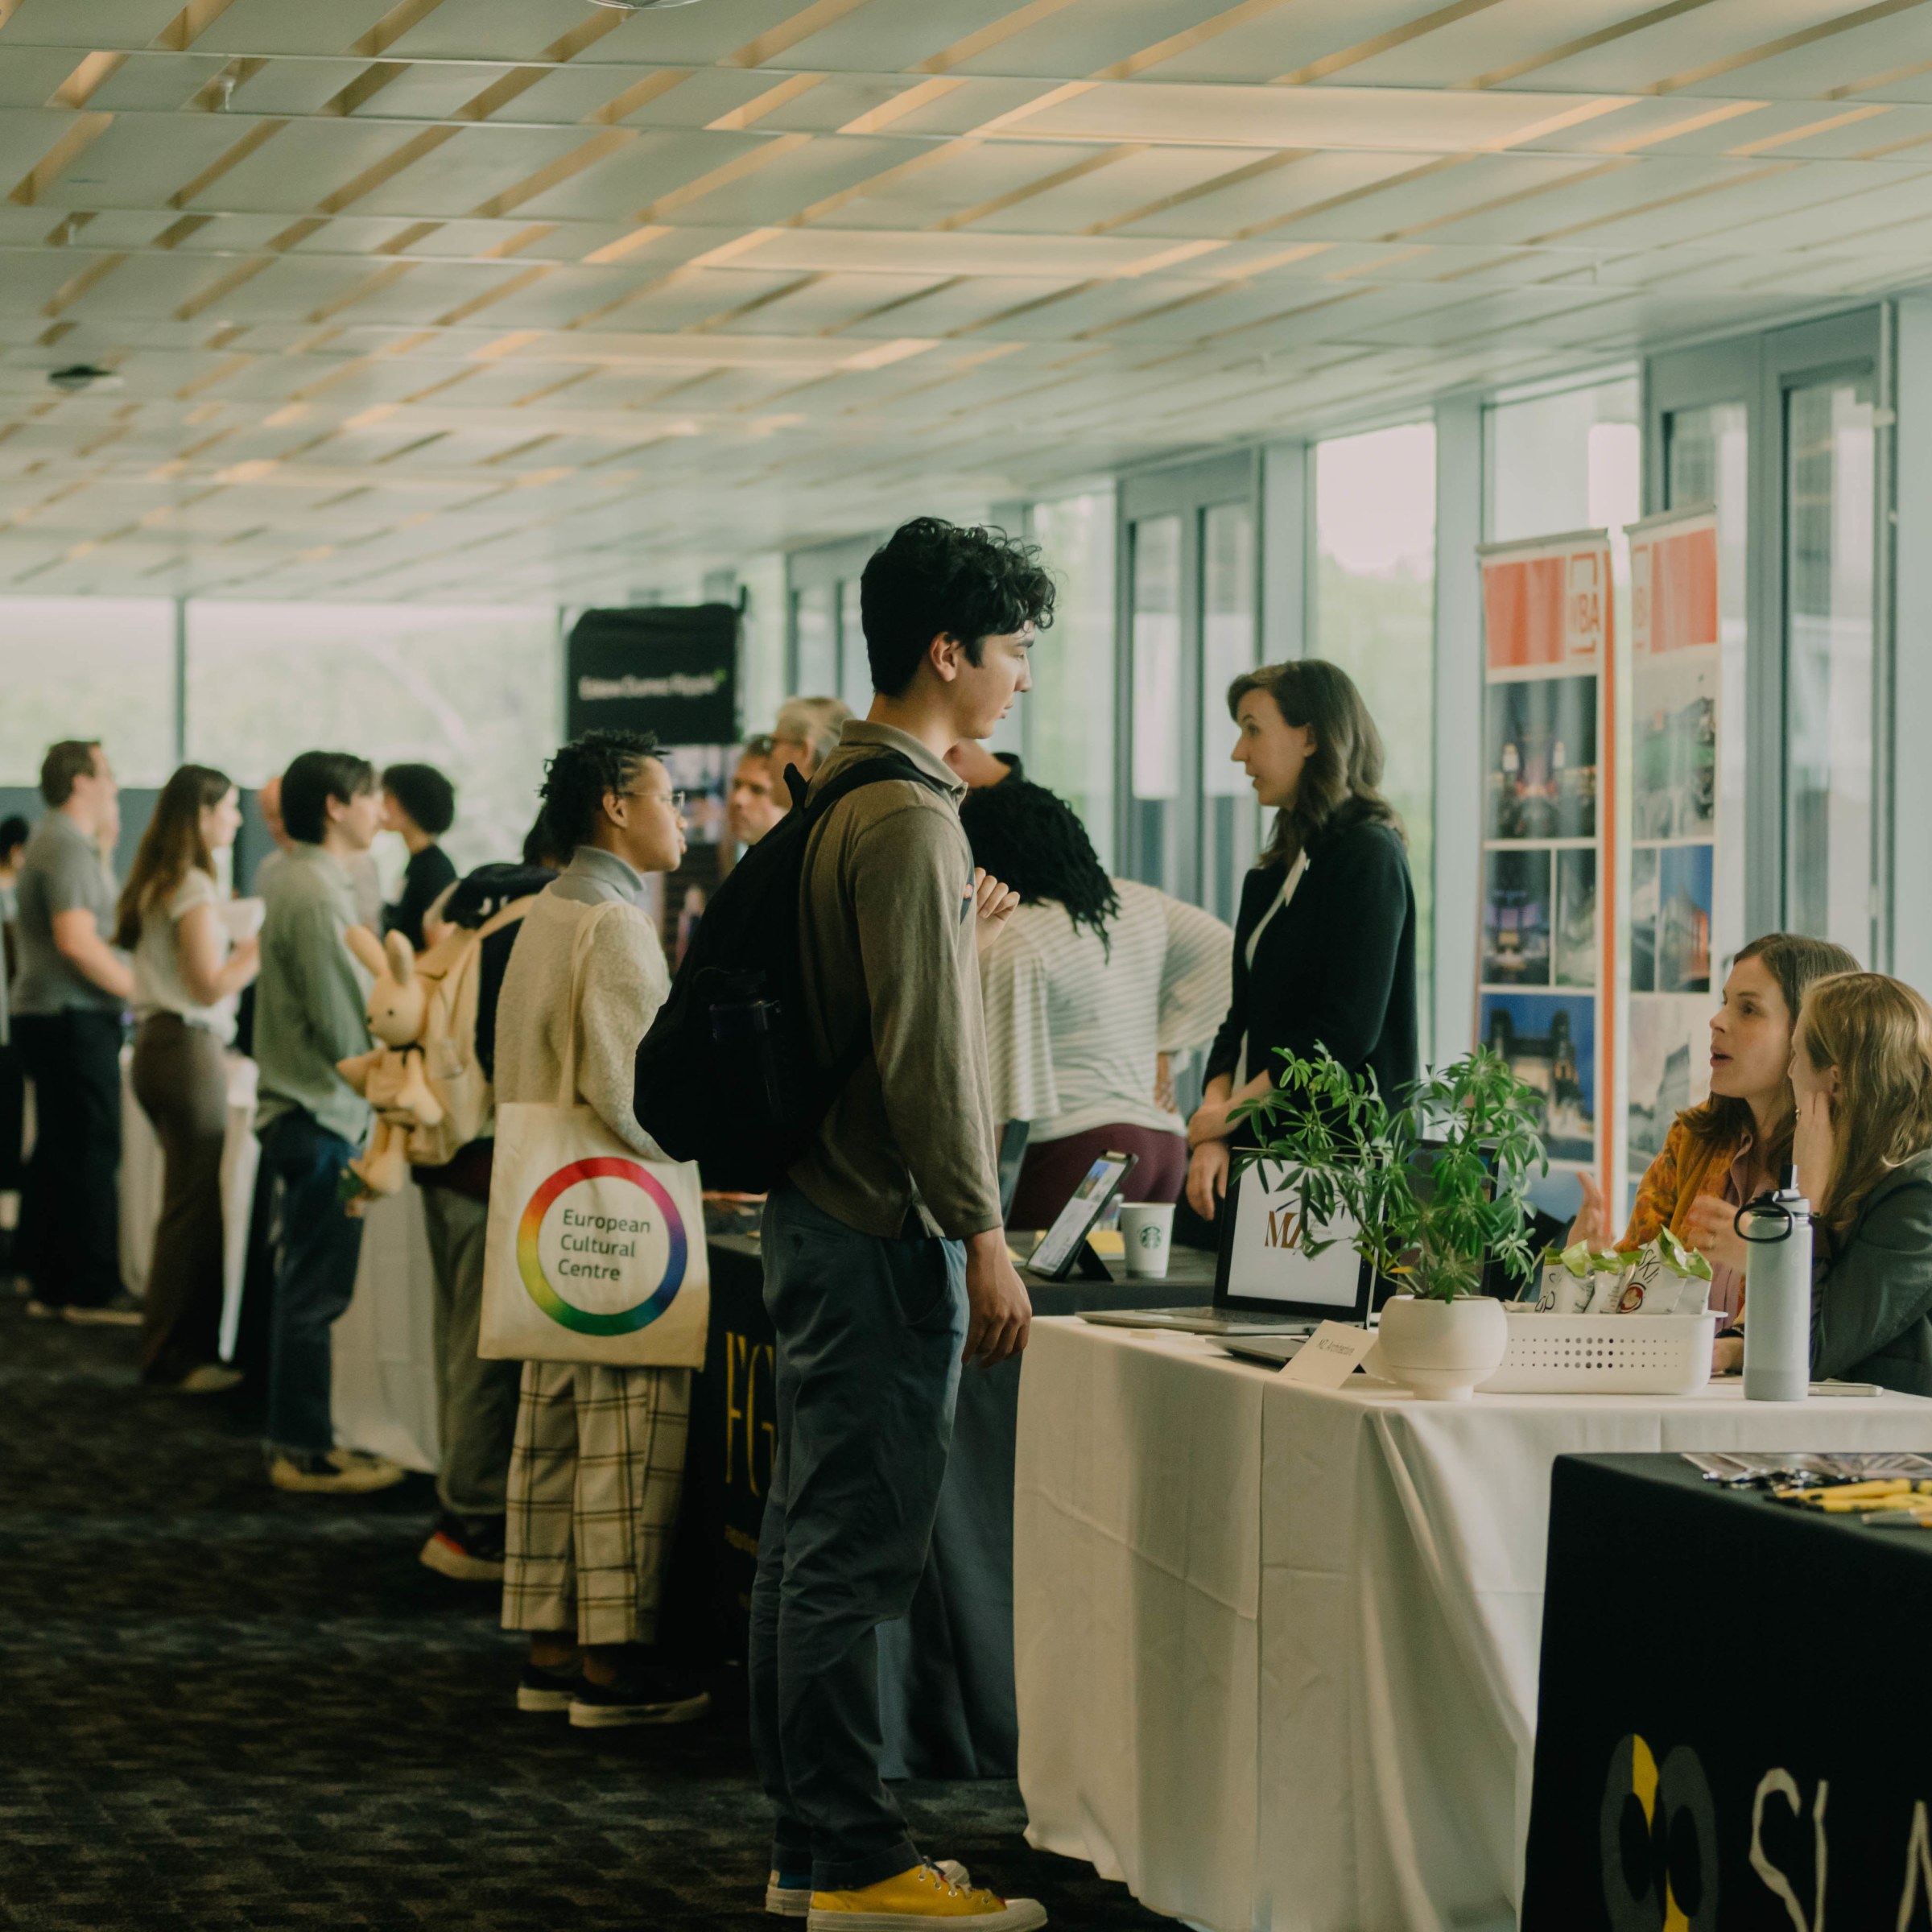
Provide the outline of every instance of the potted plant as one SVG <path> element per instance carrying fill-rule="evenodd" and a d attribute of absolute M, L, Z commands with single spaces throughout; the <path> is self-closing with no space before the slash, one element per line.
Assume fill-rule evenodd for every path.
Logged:
<path fill-rule="evenodd" d="M 1298 1206 L 1306 1251 L 1315 1255 L 1344 1240 L 1382 1275 L 1405 1286 L 1384 1307 L 1380 1335 L 1381 1366 L 1422 1397 L 1463 1400 L 1501 1365 L 1509 1337 L 1502 1303 L 1480 1293 L 1484 1263 L 1492 1257 L 1525 1280 L 1534 1267 L 1525 1189 L 1532 1172 L 1548 1171 L 1538 1133 L 1543 1096 L 1514 1075 L 1501 1057 L 1481 1047 L 1413 1084 L 1400 1105 L 1384 1100 L 1372 1075 L 1351 1075 L 1323 1048 L 1311 1061 L 1286 1051 L 1278 1086 L 1237 1112 L 1253 1121 L 1261 1144 L 1241 1158 L 1269 1179 L 1278 1170 Z"/>

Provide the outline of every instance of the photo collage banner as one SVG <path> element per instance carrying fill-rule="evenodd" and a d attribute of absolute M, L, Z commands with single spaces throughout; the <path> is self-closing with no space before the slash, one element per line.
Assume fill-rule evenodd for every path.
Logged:
<path fill-rule="evenodd" d="M 1481 548 L 1484 621 L 1484 782 L 1476 1037 L 1545 1096 L 1541 1132 L 1553 1166 L 1596 1168 L 1608 1181 L 1621 1146 L 1616 1125 L 1616 673 L 1610 546 L 1606 533 L 1595 532 Z"/>
<path fill-rule="evenodd" d="M 1659 515 L 1631 526 L 1631 727 L 1629 1035 L 1627 1171 L 1634 1178 L 1657 1156 L 1677 1113 L 1707 1097 L 1709 1074 L 1707 1029 L 1724 956 L 1740 943 L 1741 881 L 1724 862 L 1735 842 L 1727 818 L 1719 747 L 1727 723 L 1719 614 L 1719 551 L 1715 514 L 1706 510 Z"/>

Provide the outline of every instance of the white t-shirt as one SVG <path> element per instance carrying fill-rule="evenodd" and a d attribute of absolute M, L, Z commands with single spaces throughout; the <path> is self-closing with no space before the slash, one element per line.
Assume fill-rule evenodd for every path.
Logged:
<path fill-rule="evenodd" d="M 209 1006 L 198 1003 L 188 991 L 180 972 L 178 923 L 191 908 L 203 904 L 216 910 L 221 960 L 225 962 L 233 941 L 219 917 L 218 896 L 214 881 L 197 867 L 190 866 L 165 910 L 151 908 L 143 916 L 139 939 L 133 955 L 135 1013 L 141 1019 L 159 1011 L 176 1013 L 187 1023 L 207 1029 L 225 1044 L 233 1042 L 236 1029 L 236 997 L 232 994 Z"/>

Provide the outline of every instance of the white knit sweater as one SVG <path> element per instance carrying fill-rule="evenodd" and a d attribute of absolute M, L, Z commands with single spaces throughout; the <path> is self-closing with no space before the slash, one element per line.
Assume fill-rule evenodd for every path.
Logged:
<path fill-rule="evenodd" d="M 578 1017 L 577 1094 L 617 1137 L 647 1158 L 666 1158 L 636 1120 L 633 1104 L 635 1051 L 669 990 L 669 975 L 661 943 L 649 917 L 634 904 L 619 902 L 604 915 L 585 961 Z M 503 982 L 497 1009 L 495 1095 L 497 1102 L 555 1102 L 559 1096 L 567 1042 L 572 949 L 580 923 L 596 907 L 559 894 L 554 885 L 540 894 L 522 923 Z"/>

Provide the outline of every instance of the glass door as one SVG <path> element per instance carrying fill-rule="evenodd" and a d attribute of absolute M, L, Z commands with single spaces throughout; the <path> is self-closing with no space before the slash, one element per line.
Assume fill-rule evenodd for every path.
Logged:
<path fill-rule="evenodd" d="M 1227 758 L 1232 738 L 1224 698 L 1232 678 L 1255 663 L 1257 645 L 1257 457 L 1246 450 L 1206 462 L 1131 476 L 1121 484 L 1122 631 L 1126 647 L 1119 725 L 1125 783 L 1118 824 L 1127 873 L 1232 920 L 1242 878 L 1257 848 L 1258 817 L 1245 780 Z"/>
<path fill-rule="evenodd" d="M 1838 942 L 1865 962 L 1873 959 L 1876 462 L 1875 388 L 1870 375 L 1827 378 L 1785 390 L 1785 897 L 1787 923 L 1794 930 Z"/>
<path fill-rule="evenodd" d="M 1231 922 L 1238 906 L 1242 881 L 1258 852 L 1259 816 L 1245 773 L 1229 756 L 1233 733 L 1224 699 L 1232 681 L 1257 663 L 1255 518 L 1252 503 L 1240 502 L 1214 506 L 1201 512 L 1202 596 L 1202 664 L 1200 767 L 1202 774 L 1201 904 Z"/>

